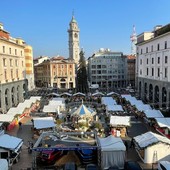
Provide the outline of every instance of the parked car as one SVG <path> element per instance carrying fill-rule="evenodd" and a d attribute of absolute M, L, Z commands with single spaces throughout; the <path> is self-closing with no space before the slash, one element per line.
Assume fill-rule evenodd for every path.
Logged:
<path fill-rule="evenodd" d="M 62 170 L 77 170 L 77 164 L 76 166 L 75 162 L 69 162 L 64 165 L 64 169 Z"/>
<path fill-rule="evenodd" d="M 170 168 L 170 162 L 168 161 L 160 161 L 159 160 L 157 169 L 160 170 L 169 170 Z"/>
<path fill-rule="evenodd" d="M 126 164 L 125 165 L 124 170 L 142 170 L 142 169 L 139 164 L 138 162 L 132 161 L 128 161 L 124 163 Z"/>
<path fill-rule="evenodd" d="M 81 148 L 83 149 L 78 149 L 76 152 L 76 153 L 80 159 L 83 165 L 84 164 L 96 163 L 97 159 L 96 158 L 96 151 L 91 149 Z M 78 145 L 81 147 L 82 146 L 87 147 L 85 146 L 89 147 L 88 146 L 90 147 L 91 145 L 82 143 Z"/>

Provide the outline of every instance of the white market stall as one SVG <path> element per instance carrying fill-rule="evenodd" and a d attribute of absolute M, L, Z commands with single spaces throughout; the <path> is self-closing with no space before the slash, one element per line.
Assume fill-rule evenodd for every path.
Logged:
<path fill-rule="evenodd" d="M 155 162 L 163 160 L 164 161 L 170 160 L 170 141 L 169 139 L 165 137 L 152 132 L 148 132 L 141 135 L 134 137 L 134 142 L 136 147 L 135 147 L 138 154 L 144 163 L 155 163 Z"/>
<path fill-rule="evenodd" d="M 110 118 L 110 122 L 111 134 L 114 136 L 118 137 L 122 136 L 120 137 L 125 137 L 127 133 L 127 126 L 128 128 L 131 124 L 130 123 L 130 116 L 111 116 Z"/>
<path fill-rule="evenodd" d="M 8 167 L 8 163 L 7 159 L 0 159 L 0 169 L 3 170 L 8 170 L 9 168 Z"/>
<path fill-rule="evenodd" d="M 55 127 L 56 125 L 54 122 L 54 121 L 53 117 L 43 117 L 39 118 L 33 118 L 34 126 L 34 128 L 38 129 L 42 129 L 51 128 Z"/>
<path fill-rule="evenodd" d="M 111 135 L 106 138 L 98 138 L 99 141 L 99 145 L 101 149 L 101 169 L 108 169 L 108 168 L 116 165 L 119 169 L 123 169 L 124 168 L 125 156 L 126 148 L 121 138 L 119 138 L 115 137 Z"/>
<path fill-rule="evenodd" d="M 9 164 L 12 165 L 14 160 L 17 161 L 18 161 L 18 158 L 20 154 L 22 145 L 23 145 L 23 140 L 19 138 L 5 134 L 2 133 L 0 136 L 0 158 L 10 159 L 9 160 Z M 3 156 L 5 155 L 6 157 Z"/>

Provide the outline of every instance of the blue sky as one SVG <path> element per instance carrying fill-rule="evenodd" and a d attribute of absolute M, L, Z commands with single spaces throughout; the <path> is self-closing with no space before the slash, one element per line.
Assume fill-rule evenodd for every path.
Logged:
<path fill-rule="evenodd" d="M 53 56 L 60 55 L 68 59 L 68 35 L 67 30 L 72 16 L 72 12 L 74 9 L 74 15 L 80 29 L 80 46 L 84 49 L 86 59 L 101 48 L 108 48 L 112 51 L 120 51 L 126 54 L 131 54 L 131 48 L 130 35 L 132 34 L 133 26 L 135 24 L 137 35 L 145 31 L 151 31 L 157 25 L 165 25 L 170 23 L 170 14 L 169 10 L 170 4 L 170 0 L 14 0 L 2 0 L 0 6 L 0 22 L 3 23 L 5 30 L 11 33 L 11 37 L 22 37 L 27 43 L 33 47 L 34 58 L 43 55 L 51 57 Z"/>

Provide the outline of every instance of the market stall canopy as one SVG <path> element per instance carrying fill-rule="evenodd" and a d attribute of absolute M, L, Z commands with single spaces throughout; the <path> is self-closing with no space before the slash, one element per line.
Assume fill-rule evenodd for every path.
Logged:
<path fill-rule="evenodd" d="M 160 110 L 156 110 L 154 109 L 152 110 L 148 110 L 144 111 L 146 117 L 149 118 L 154 118 L 159 117 L 157 118 L 161 117 L 159 118 L 164 117 Z"/>
<path fill-rule="evenodd" d="M 111 92 L 106 95 L 109 96 L 116 94 L 114 95 L 119 95 L 119 94 L 115 92 Z"/>
<path fill-rule="evenodd" d="M 17 152 L 20 147 L 22 146 L 23 142 L 23 140 L 19 138 L 5 134 L 1 134 L 3 135 L 0 135 L 0 148 L 2 148 L 10 150 Z"/>
<path fill-rule="evenodd" d="M 8 170 L 9 168 L 8 167 L 8 163 L 7 159 L 0 159 L 0 169 L 3 170 Z"/>
<path fill-rule="evenodd" d="M 143 101 L 141 100 L 137 100 L 134 99 L 130 100 L 131 105 L 136 105 L 134 106 L 140 105 L 144 105 Z"/>
<path fill-rule="evenodd" d="M 107 105 L 106 107 L 108 111 L 124 111 L 121 105 Z"/>
<path fill-rule="evenodd" d="M 31 96 L 29 100 L 33 102 L 34 104 L 36 101 L 40 101 L 41 99 L 41 97 L 39 96 Z"/>
<path fill-rule="evenodd" d="M 148 132 L 138 136 L 134 137 L 134 139 L 139 146 L 139 147 L 144 148 L 150 145 L 153 145 L 159 143 L 159 142 L 168 144 L 169 146 L 170 144 L 170 140 L 166 137 L 160 135 L 152 132 L 150 131 Z"/>
<path fill-rule="evenodd" d="M 152 110 L 151 106 L 148 104 L 143 104 L 139 105 L 136 105 L 136 107 L 138 110 L 139 111 Z"/>
<path fill-rule="evenodd" d="M 4 114 L 0 114 L 0 122 L 12 122 L 14 119 L 14 115 Z"/>
<path fill-rule="evenodd" d="M 60 95 L 56 93 L 52 92 L 54 93 L 50 93 L 46 96 L 52 96 L 59 97 Z"/>
<path fill-rule="evenodd" d="M 78 93 L 73 94 L 73 96 L 85 96 L 85 94 L 80 92 L 76 92 Z"/>
<path fill-rule="evenodd" d="M 161 127 L 168 127 L 166 128 L 170 129 L 170 118 L 169 117 L 166 117 L 162 118 L 155 118 L 156 121 L 160 128 Z"/>
<path fill-rule="evenodd" d="M 45 113 L 56 113 L 57 111 L 57 107 L 55 107 L 52 105 L 46 105 L 44 106 L 42 111 Z"/>
<path fill-rule="evenodd" d="M 102 97 L 101 102 L 103 103 L 101 104 L 108 105 L 117 105 L 116 101 L 111 97 Z"/>
<path fill-rule="evenodd" d="M 105 95 L 101 92 L 95 92 L 97 93 L 93 93 L 92 96 L 103 96 Z"/>
<path fill-rule="evenodd" d="M 126 148 L 121 138 L 112 136 L 111 134 L 110 136 L 109 136 L 105 138 L 97 138 L 99 139 L 99 143 L 101 147 L 101 150 L 104 151 L 114 151 L 119 150 L 126 151 Z"/>
<path fill-rule="evenodd" d="M 68 97 L 72 96 L 72 94 L 65 92 L 59 95 L 62 96 L 70 96 Z"/>
<path fill-rule="evenodd" d="M 111 116 L 110 119 L 110 125 L 115 126 L 130 126 L 130 116 Z"/>
<path fill-rule="evenodd" d="M 33 118 L 34 126 L 34 128 L 39 129 L 51 128 L 56 126 L 55 122 L 54 124 L 54 119 L 51 117 L 43 117 L 41 118 Z"/>

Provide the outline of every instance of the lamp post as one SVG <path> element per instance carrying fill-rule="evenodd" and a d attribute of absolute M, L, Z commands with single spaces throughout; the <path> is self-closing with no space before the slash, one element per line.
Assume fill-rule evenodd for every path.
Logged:
<path fill-rule="evenodd" d="M 1 93 L 1 110 L 3 114 L 4 112 L 3 113 L 2 103 L 3 96 L 2 93 L 2 78 L 1 81 L 0 87 Z M 3 74 L 0 74 L 1 77 Z"/>

